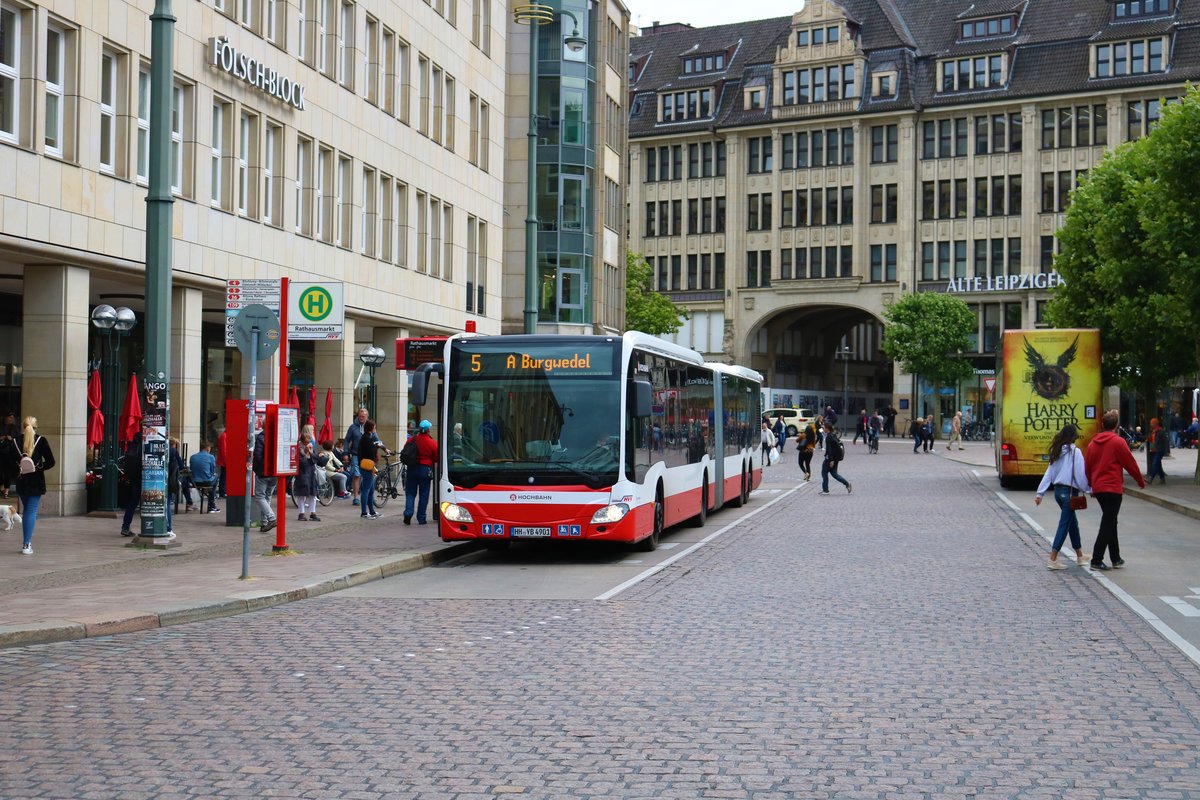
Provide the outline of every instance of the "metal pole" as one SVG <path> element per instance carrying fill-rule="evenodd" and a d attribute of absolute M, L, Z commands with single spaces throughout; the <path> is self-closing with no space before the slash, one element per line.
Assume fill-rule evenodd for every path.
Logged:
<path fill-rule="evenodd" d="M 848 362 L 850 354 L 848 350 L 842 353 L 844 365 L 843 394 L 843 416 L 850 414 L 848 404 Z"/>
<path fill-rule="evenodd" d="M 536 333 L 538 313 L 538 279 L 537 250 L 538 222 L 536 206 L 537 202 L 537 143 L 538 65 L 538 34 L 539 22 L 535 19 L 530 24 L 530 78 L 529 101 L 528 157 L 528 184 L 526 230 L 526 245 L 524 331 L 527 335 Z"/>
<path fill-rule="evenodd" d="M 115 348 L 113 342 L 116 331 L 106 331 L 105 336 L 108 359 L 104 364 L 102 384 L 104 393 L 102 413 L 105 419 L 105 432 L 103 444 L 100 511 L 118 511 L 118 489 L 119 473 L 117 467 L 117 447 L 116 438 L 120 422 L 116 417 L 118 413 L 115 409 L 118 386 L 119 362 L 119 338 Z"/>
<path fill-rule="evenodd" d="M 250 578 L 248 566 L 250 545 L 250 530 L 253 471 L 252 473 L 255 432 L 254 428 L 256 399 L 257 362 L 260 329 L 255 325 L 251 331 L 251 350 L 249 384 L 247 460 L 245 474 L 242 568 L 240 579 Z"/>
<path fill-rule="evenodd" d="M 171 0 L 157 0 L 151 18 L 151 93 L 146 240 L 146 285 L 145 380 L 162 385 L 166 411 L 166 433 L 170 431 L 170 404 L 169 400 L 172 266 L 172 207 L 174 202 L 171 187 L 171 118 L 173 91 L 173 38 L 175 18 L 171 13 Z M 166 537 L 166 513 L 151 518 L 149 526 L 143 517 L 141 536 Z M 143 488 L 156 489 L 165 494 L 166 487 L 165 470 L 157 473 L 156 486 L 147 486 L 143 469 Z"/>

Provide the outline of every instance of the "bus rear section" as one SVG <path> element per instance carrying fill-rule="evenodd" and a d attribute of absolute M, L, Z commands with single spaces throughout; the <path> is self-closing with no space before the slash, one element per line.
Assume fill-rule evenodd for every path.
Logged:
<path fill-rule="evenodd" d="M 1074 424 L 1079 430 L 1078 446 L 1083 449 L 1099 429 L 1102 397 L 1100 338 L 1097 329 L 1036 329 L 1005 331 L 998 359 L 996 394 L 998 398 L 996 442 L 996 463 L 1001 486 L 1008 487 L 1023 481 L 1032 482 L 1041 478 L 1047 467 L 1049 447 L 1054 437 L 1065 424 Z"/>

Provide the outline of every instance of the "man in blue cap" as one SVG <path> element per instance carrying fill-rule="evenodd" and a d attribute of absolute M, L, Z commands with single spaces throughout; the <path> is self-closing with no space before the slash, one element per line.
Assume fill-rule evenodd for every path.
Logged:
<path fill-rule="evenodd" d="M 434 465 L 438 458 L 438 445 L 430 433 L 433 424 L 426 419 L 420 422 L 417 433 L 413 436 L 418 453 L 416 466 L 408 466 L 405 487 L 405 496 L 404 525 L 410 525 L 415 512 L 418 524 L 427 524 L 427 510 Z"/>

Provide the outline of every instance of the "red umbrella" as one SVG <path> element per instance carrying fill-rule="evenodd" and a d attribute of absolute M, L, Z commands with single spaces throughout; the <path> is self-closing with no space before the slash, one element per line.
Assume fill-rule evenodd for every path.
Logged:
<path fill-rule="evenodd" d="M 87 392 L 87 401 L 89 409 L 89 415 L 86 444 L 88 448 L 95 448 L 104 438 L 105 420 L 101 410 L 102 396 L 102 389 L 100 375 L 98 370 L 93 370 L 89 377 Z"/>
<path fill-rule="evenodd" d="M 293 384 L 290 389 L 287 405 L 295 406 L 299 406 L 298 394 L 295 386 Z"/>
<path fill-rule="evenodd" d="M 140 430 L 142 413 L 137 375 L 132 373 L 123 409 L 120 418 L 118 433 L 118 444 L 123 449 L 127 443 L 131 441 Z"/>
<path fill-rule="evenodd" d="M 331 441 L 333 438 L 333 434 L 331 420 L 331 415 L 333 402 L 332 389 L 328 388 L 325 403 L 325 419 L 320 431 L 318 438 L 318 442 Z"/>
<path fill-rule="evenodd" d="M 317 391 L 314 384 L 310 389 L 308 395 L 308 405 L 307 424 L 315 428 L 316 420 L 315 416 L 317 396 Z"/>

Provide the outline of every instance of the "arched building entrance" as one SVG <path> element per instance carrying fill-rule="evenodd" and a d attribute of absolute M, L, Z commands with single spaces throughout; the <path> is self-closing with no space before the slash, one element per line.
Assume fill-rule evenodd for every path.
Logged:
<path fill-rule="evenodd" d="M 804 303 L 769 311 L 748 327 L 739 360 L 765 375 L 766 407 L 795 407 L 821 410 L 830 404 L 839 414 L 856 413 L 862 409 L 885 409 L 892 403 L 894 384 L 894 366 L 881 349 L 884 326 L 881 319 L 860 306 L 826 303 Z"/>

